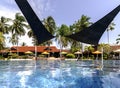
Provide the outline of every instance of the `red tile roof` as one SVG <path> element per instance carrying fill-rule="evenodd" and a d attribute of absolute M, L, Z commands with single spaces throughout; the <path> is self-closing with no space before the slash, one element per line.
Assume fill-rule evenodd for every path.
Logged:
<path fill-rule="evenodd" d="M 25 52 L 30 51 L 34 52 L 35 50 L 35 46 L 20 46 L 16 47 L 18 46 L 15 46 L 11 47 L 11 52 L 17 52 L 18 49 L 18 52 Z M 40 53 L 45 51 L 52 52 L 59 52 L 61 51 L 54 46 L 52 46 L 48 47 L 50 48 L 50 50 L 46 50 L 46 49 L 48 46 L 37 46 L 37 52 L 41 52 Z"/>
<path fill-rule="evenodd" d="M 112 51 L 119 49 L 120 49 L 120 45 L 114 45 L 110 46 Z"/>

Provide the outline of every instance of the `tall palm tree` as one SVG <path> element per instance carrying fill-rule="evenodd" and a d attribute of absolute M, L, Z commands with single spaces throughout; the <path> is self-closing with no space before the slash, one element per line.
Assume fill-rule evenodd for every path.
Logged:
<path fill-rule="evenodd" d="M 33 32 L 32 30 L 29 30 L 27 34 L 30 39 L 31 37 L 33 42 L 32 43 L 35 47 L 35 58 L 37 61 L 37 46 L 39 45 L 37 41 L 36 37 Z"/>
<path fill-rule="evenodd" d="M 47 30 L 53 35 L 55 35 L 56 28 L 56 24 L 55 21 L 52 16 L 48 16 L 47 18 L 43 20 L 43 23 Z M 50 44 L 52 44 L 52 40 L 50 40 L 42 44 L 47 45 L 48 45 L 48 50 L 50 50 L 49 46 L 50 48 Z"/>
<path fill-rule="evenodd" d="M 43 20 L 43 23 L 47 30 L 53 35 L 55 35 L 56 29 L 56 25 L 55 21 L 52 16 L 48 16 L 47 18 Z M 50 41 L 45 42 L 46 45 L 50 46 L 51 43 L 52 45 L 52 41 L 48 40 Z"/>
<path fill-rule="evenodd" d="M 74 21 L 76 22 L 72 25 L 70 25 L 70 30 L 73 34 L 74 33 L 78 32 L 86 28 L 92 24 L 89 20 L 90 20 L 90 17 L 88 17 L 84 15 L 82 15 L 80 19 L 78 21 Z M 78 49 L 82 48 L 82 44 L 81 43 L 74 40 L 70 40 L 71 45 L 71 49 L 75 47 L 77 47 L 77 49 Z M 75 51 L 76 51 L 76 50 L 75 49 Z"/>
<path fill-rule="evenodd" d="M 18 42 L 18 37 L 16 37 L 16 34 L 14 34 L 8 39 L 10 39 L 9 42 L 10 42 L 14 45 L 16 45 Z"/>
<path fill-rule="evenodd" d="M 56 25 L 54 19 L 50 16 L 49 16 L 41 22 L 43 22 L 43 24 L 50 33 L 54 35 L 54 34 L 56 30 Z M 37 56 L 37 51 L 36 53 L 37 48 L 36 45 L 39 45 L 37 41 L 35 35 L 34 35 L 32 30 L 30 30 L 29 32 L 28 30 L 28 35 L 31 39 L 32 38 L 33 43 L 32 41 L 33 45 L 34 43 L 35 49 L 35 54 L 36 52 L 35 57 Z M 48 45 L 49 48 L 50 44 L 52 44 L 52 41 L 50 40 L 41 44 L 40 45 Z"/>
<path fill-rule="evenodd" d="M 56 30 L 56 25 L 55 21 L 52 16 L 48 16 L 47 18 L 43 20 L 43 23 L 46 28 L 50 33 L 54 35 L 54 34 Z"/>
<path fill-rule="evenodd" d="M 0 32 L 2 32 L 4 34 L 8 34 L 9 30 L 9 26 L 11 26 L 7 23 L 11 20 L 10 18 L 6 18 L 2 16 L 0 19 Z"/>
<path fill-rule="evenodd" d="M 25 29 L 26 27 L 28 30 L 29 27 L 26 23 L 26 21 L 24 17 L 24 15 L 23 17 L 20 13 L 16 13 L 15 15 L 15 19 L 12 20 L 13 24 L 10 26 L 11 34 L 12 32 L 12 37 L 10 37 L 14 39 L 11 39 L 12 44 L 17 44 L 18 47 L 19 39 L 18 41 L 19 37 L 24 36 L 26 32 Z"/>
<path fill-rule="evenodd" d="M 91 18 L 84 15 L 82 15 L 80 19 L 78 21 L 74 21 L 76 22 L 72 25 L 71 24 L 72 28 L 71 28 L 73 32 L 78 32 L 82 30 L 83 29 L 87 28 L 87 27 L 91 25 L 89 24 L 93 24 L 89 21 L 90 19 Z"/>
<path fill-rule="evenodd" d="M 64 37 L 69 34 L 70 34 L 70 30 L 68 26 L 64 24 L 62 24 L 61 27 L 59 27 L 56 33 L 56 40 L 58 40 L 58 45 L 59 43 L 62 48 L 64 47 L 67 47 L 68 45 L 68 38 Z"/>
<path fill-rule="evenodd" d="M 48 16 L 45 20 L 44 18 L 42 22 L 45 27 L 51 34 L 55 35 L 56 29 L 56 24 L 52 16 Z M 36 43 L 37 45 L 39 44 L 35 42 L 37 42 L 36 37 L 35 39 L 35 35 L 34 35 L 32 30 L 30 30 L 28 31 L 28 35 L 31 39 L 32 38 L 34 46 Z M 52 41 L 48 41 L 46 42 L 45 42 L 42 44 L 39 45 L 48 45 L 52 44 Z"/>
<path fill-rule="evenodd" d="M 0 19 L 0 47 L 6 46 L 5 45 L 5 39 L 4 34 L 8 34 L 9 30 L 8 30 L 10 25 L 8 23 L 10 20 L 10 18 L 6 18 L 2 16 Z"/>
<path fill-rule="evenodd" d="M 113 31 L 114 29 L 115 24 L 113 23 L 112 23 L 108 26 L 107 31 L 108 44 L 109 44 L 109 31 Z"/>
<path fill-rule="evenodd" d="M 61 56 L 61 51 L 63 47 L 67 47 L 68 45 L 68 38 L 66 37 L 65 36 L 69 34 L 70 30 L 68 26 L 64 24 L 63 24 L 59 27 L 58 28 L 56 32 L 56 37 L 55 41 L 57 41 L 60 46 L 60 58 Z"/>
<path fill-rule="evenodd" d="M 3 43 L 5 43 L 4 39 L 6 38 L 4 37 L 2 32 L 0 32 L 0 50 L 2 50 L 3 49 L 5 44 Z"/>
<path fill-rule="evenodd" d="M 32 38 L 33 43 L 32 41 L 33 45 L 36 45 L 36 41 L 37 42 L 32 30 L 30 29 L 27 34 L 29 38 Z"/>
<path fill-rule="evenodd" d="M 24 17 L 24 15 L 23 17 L 20 13 L 16 13 L 15 16 L 15 20 L 14 18 L 13 23 L 10 27 L 12 35 L 13 34 L 17 34 L 15 35 L 16 37 L 25 35 L 26 31 L 25 33 L 25 28 L 28 28 L 28 25 L 25 23 L 26 21 Z"/>
<path fill-rule="evenodd" d="M 30 29 L 27 34 L 29 38 L 32 38 L 32 44 L 35 45 L 39 45 L 37 42 L 37 40 L 32 30 Z"/>

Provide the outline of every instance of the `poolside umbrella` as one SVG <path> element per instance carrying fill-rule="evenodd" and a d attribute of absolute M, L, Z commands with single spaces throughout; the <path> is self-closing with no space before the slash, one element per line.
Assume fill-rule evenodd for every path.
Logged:
<path fill-rule="evenodd" d="M 30 51 L 26 51 L 25 54 L 32 54 L 34 53 Z"/>
<path fill-rule="evenodd" d="M 45 55 L 46 55 L 50 54 L 49 53 L 45 51 L 46 52 L 41 53 Z"/>
<path fill-rule="evenodd" d="M 46 56 L 49 57 L 49 54 L 51 53 L 49 53 L 45 51 L 41 53 L 44 55 L 48 55 Z"/>
<path fill-rule="evenodd" d="M 79 59 L 79 55 L 83 53 L 79 51 L 78 51 L 73 54 L 77 54 L 78 56 Z"/>
<path fill-rule="evenodd" d="M 97 60 L 98 58 L 98 54 L 102 54 L 102 52 L 101 52 L 97 50 L 97 51 L 92 52 L 93 54 L 97 54 Z"/>
<path fill-rule="evenodd" d="M 73 54 L 82 54 L 82 52 L 78 51 Z"/>

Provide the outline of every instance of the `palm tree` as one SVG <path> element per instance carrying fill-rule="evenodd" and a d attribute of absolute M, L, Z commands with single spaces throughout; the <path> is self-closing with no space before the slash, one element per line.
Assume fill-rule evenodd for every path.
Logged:
<path fill-rule="evenodd" d="M 46 29 L 53 35 L 55 35 L 56 29 L 56 24 L 52 16 L 48 16 L 47 18 L 43 20 L 43 23 Z M 51 43 L 52 45 L 52 41 L 48 40 L 50 41 L 45 42 L 45 45 L 46 43 L 49 47 Z"/>
<path fill-rule="evenodd" d="M 2 32 L 4 34 L 8 34 L 9 30 L 8 30 L 10 25 L 6 22 L 8 22 L 12 19 L 8 18 L 6 18 L 2 16 L 0 19 L 0 32 Z"/>
<path fill-rule="evenodd" d="M 60 46 L 60 58 L 61 56 L 61 51 L 63 47 L 67 47 L 68 45 L 68 40 L 70 40 L 66 37 L 65 36 L 69 34 L 70 30 L 68 26 L 64 24 L 62 24 L 60 28 L 59 26 L 56 32 L 56 37 L 55 41 L 57 41 Z"/>
<path fill-rule="evenodd" d="M 32 38 L 32 44 L 34 45 L 38 45 L 35 35 L 34 35 L 32 30 L 30 29 L 27 34 L 29 38 Z"/>
<path fill-rule="evenodd" d="M 5 44 L 5 39 L 4 34 L 8 34 L 9 30 L 8 30 L 10 25 L 8 23 L 10 20 L 10 18 L 6 18 L 2 16 L 0 19 L 0 47 L 3 47 Z"/>
<path fill-rule="evenodd" d="M 3 49 L 5 44 L 3 43 L 5 43 L 4 39 L 6 38 L 4 37 L 2 32 L 0 32 L 0 50 L 2 50 Z"/>
<path fill-rule="evenodd" d="M 42 22 L 45 27 L 51 34 L 55 35 L 56 29 L 56 25 L 54 20 L 53 17 L 49 16 L 45 19 L 44 18 Z M 35 46 L 37 44 L 38 46 L 38 43 L 36 43 L 37 41 L 35 37 L 35 35 L 34 35 L 32 30 L 30 30 L 29 32 L 28 30 L 28 35 L 31 39 L 32 37 L 33 43 Z M 42 44 L 39 45 L 48 45 L 52 44 L 52 41 L 48 41 L 46 42 L 45 42 Z"/>
<path fill-rule="evenodd" d="M 56 24 L 52 16 L 48 16 L 47 18 L 43 20 L 43 23 L 46 28 L 50 33 L 54 35 L 54 34 L 56 30 Z"/>
<path fill-rule="evenodd" d="M 115 24 L 113 23 L 112 23 L 108 26 L 107 30 L 107 34 L 108 42 L 109 45 L 109 31 L 115 30 L 114 29 Z"/>
<path fill-rule="evenodd" d="M 69 34 L 70 30 L 68 26 L 64 24 L 62 24 L 61 27 L 59 27 L 56 33 L 56 40 L 58 40 L 58 44 L 62 45 L 60 46 L 63 47 L 67 47 L 68 45 L 68 38 L 64 37 Z"/>
<path fill-rule="evenodd" d="M 18 44 L 19 40 L 18 40 L 20 35 L 20 37 L 23 36 L 24 36 L 26 31 L 25 30 L 26 27 L 28 30 L 29 27 L 26 23 L 26 21 L 24 17 L 24 15 L 23 17 L 20 13 L 16 13 L 15 15 L 15 19 L 12 20 L 13 23 L 10 27 L 10 28 L 12 35 L 11 40 L 12 44 L 16 44 L 15 45 L 17 44 L 18 47 Z M 12 38 L 13 38 L 13 39 L 12 40 Z"/>
<path fill-rule="evenodd" d="M 54 34 L 56 30 L 56 25 L 54 19 L 50 16 L 49 16 L 41 22 L 43 22 L 43 24 L 50 33 L 54 35 Z M 30 30 L 29 32 L 28 30 L 28 36 L 33 39 L 31 40 L 34 42 L 32 42 L 35 46 L 35 52 L 36 53 L 35 56 L 36 54 L 35 58 L 37 56 L 37 52 L 36 51 L 37 49 L 36 45 L 39 45 L 38 43 L 36 39 L 35 35 L 34 35 L 32 30 Z M 40 45 L 48 45 L 49 48 L 50 44 L 52 44 L 52 41 L 48 40 L 50 41 L 45 42 L 41 44 Z"/>
<path fill-rule="evenodd" d="M 10 37 L 9 38 L 9 42 L 10 42 L 14 45 L 16 45 L 18 42 L 18 37 L 16 37 L 16 34 L 14 34 Z"/>
<path fill-rule="evenodd" d="M 99 43 L 98 49 L 100 52 L 102 48 L 103 50 L 102 49 L 104 55 L 105 53 L 107 57 L 106 56 L 106 60 L 110 55 L 111 49 L 109 44 L 107 44 L 101 43 L 100 45 Z"/>
<path fill-rule="evenodd" d="M 46 29 L 53 35 L 55 35 L 56 29 L 56 25 L 55 21 L 52 16 L 48 16 L 47 18 L 43 20 L 43 23 Z M 48 45 L 48 49 L 51 50 L 49 49 L 50 45 L 51 43 L 52 45 L 52 41 L 50 40 L 42 44 L 47 45 Z"/>
<path fill-rule="evenodd" d="M 82 15 L 80 19 L 78 21 L 74 21 L 76 22 L 72 25 L 71 24 L 71 28 L 74 34 L 75 31 L 75 33 L 81 31 L 83 29 L 88 28 L 86 27 L 91 26 L 89 25 L 93 23 L 89 22 L 90 19 L 91 18 L 84 15 Z"/>
<path fill-rule="evenodd" d="M 88 59 L 89 57 L 90 52 L 93 52 L 94 50 L 93 46 L 86 46 L 85 49 L 88 53 Z"/>
<path fill-rule="evenodd" d="M 35 58 L 37 61 L 37 45 L 39 45 L 35 36 L 32 30 L 30 29 L 27 34 L 29 38 L 33 38 L 32 39 L 33 42 L 32 42 L 35 47 Z"/>
<path fill-rule="evenodd" d="M 120 40 L 120 34 L 119 34 L 117 39 L 116 40 L 116 44 L 119 44 Z"/>
<path fill-rule="evenodd" d="M 101 43 L 100 45 L 99 43 L 98 50 L 100 51 L 102 47 L 104 50 L 104 52 L 108 53 L 109 55 L 109 53 L 111 49 L 110 50 L 110 45 L 109 44 Z"/>
<path fill-rule="evenodd" d="M 92 24 L 90 21 L 89 23 L 90 17 L 88 17 L 84 15 L 82 15 L 80 19 L 77 21 L 76 20 L 74 24 L 70 26 L 70 30 L 73 34 L 74 33 L 78 32 L 86 28 Z M 78 49 L 82 48 L 82 44 L 81 43 L 74 40 L 71 41 L 70 39 L 71 47 L 71 49 L 75 47 L 77 47 L 77 49 Z M 75 49 L 75 51 L 76 51 L 76 50 Z"/>

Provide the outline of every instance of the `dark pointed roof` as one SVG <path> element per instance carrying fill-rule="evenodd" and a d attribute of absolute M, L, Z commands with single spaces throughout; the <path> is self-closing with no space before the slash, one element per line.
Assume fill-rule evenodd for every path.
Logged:
<path fill-rule="evenodd" d="M 99 20 L 97 22 L 93 24 L 89 27 L 80 31 L 80 32 L 66 36 L 67 37 L 68 37 L 75 40 L 85 43 L 89 44 L 98 45 L 98 43 L 102 35 L 112 21 L 118 13 L 120 10 L 120 5 L 117 7 L 105 16 Z"/>
<path fill-rule="evenodd" d="M 27 20 L 29 24 L 33 31 L 33 32 L 37 39 L 39 44 L 43 43 L 44 42 L 53 38 L 54 36 L 48 32 L 41 22 L 37 16 L 34 12 L 33 10 L 27 1 L 28 0 L 15 0 L 17 4 L 21 10 L 23 14 Z"/>

